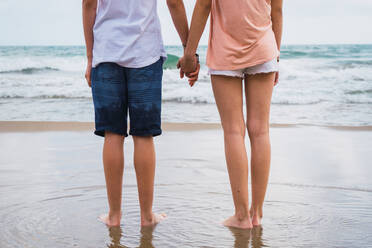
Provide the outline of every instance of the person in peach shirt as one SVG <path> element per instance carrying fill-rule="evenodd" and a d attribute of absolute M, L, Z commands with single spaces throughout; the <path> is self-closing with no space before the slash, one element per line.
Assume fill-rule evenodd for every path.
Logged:
<path fill-rule="evenodd" d="M 209 14 L 211 15 L 210 24 L 210 34 L 207 55 L 207 64 L 211 78 L 214 95 L 224 132 L 225 154 L 235 209 L 235 214 L 223 222 L 225 226 L 241 228 L 250 228 L 261 225 L 263 214 L 263 205 L 269 177 L 271 154 L 271 149 L 269 133 L 269 120 L 271 99 L 274 85 L 278 83 L 279 71 L 278 65 L 282 32 L 282 0 L 197 0 L 194 11 L 187 43 L 184 55 L 180 60 L 181 73 L 189 73 L 194 71 L 197 66 L 195 55 L 199 41 L 205 27 Z M 248 161 L 245 143 L 245 131 L 247 127 L 251 148 L 251 177 L 252 201 L 250 207 L 248 197 Z M 243 93 L 245 93 L 246 103 L 246 124 L 244 120 L 243 105 Z"/>

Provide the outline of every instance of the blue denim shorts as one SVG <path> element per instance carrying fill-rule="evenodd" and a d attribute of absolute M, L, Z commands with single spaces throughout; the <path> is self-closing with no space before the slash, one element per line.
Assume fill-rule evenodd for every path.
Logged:
<path fill-rule="evenodd" d="M 129 110 L 130 128 L 129 134 L 135 136 L 156 136 L 162 134 L 161 125 L 161 100 L 163 67 L 163 57 L 156 62 L 148 66 L 141 68 L 130 68 L 122 67 L 115 63 L 102 63 L 92 69 L 91 75 L 93 100 L 95 112 L 95 134 L 104 137 L 106 131 L 112 132 L 120 135 L 127 136 L 128 123 L 127 118 Z"/>

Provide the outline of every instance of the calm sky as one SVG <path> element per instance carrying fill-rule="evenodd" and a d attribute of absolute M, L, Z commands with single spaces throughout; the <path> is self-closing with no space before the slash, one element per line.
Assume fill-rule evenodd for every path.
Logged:
<path fill-rule="evenodd" d="M 372 0 L 284 0 L 284 31 L 283 44 L 318 44 L 341 43 L 372 43 Z M 81 19 L 81 0 L 0 0 L 0 45 L 84 45 Z M 164 40 L 166 45 L 180 45 L 179 39 L 176 33 L 166 6 L 166 0 L 158 0 L 158 6 Z M 196 0 L 184 0 L 190 18 Z M 202 44 L 207 44 L 208 27 L 202 39 Z M 129 0 L 121 0 L 124 2 Z"/>

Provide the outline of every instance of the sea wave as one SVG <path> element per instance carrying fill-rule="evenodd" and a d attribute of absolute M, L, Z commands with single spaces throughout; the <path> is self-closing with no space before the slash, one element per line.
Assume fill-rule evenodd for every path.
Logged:
<path fill-rule="evenodd" d="M 281 53 L 281 58 L 286 59 L 294 59 L 305 58 L 318 59 L 322 58 L 325 59 L 338 58 L 342 56 L 332 53 L 325 52 L 319 51 L 307 51 L 309 52 L 294 50 L 282 50 Z"/>
<path fill-rule="evenodd" d="M 166 69 L 177 69 L 177 65 L 179 58 L 178 56 L 171 54 L 167 54 L 167 58 L 165 62 L 164 63 L 163 68 Z"/>
<path fill-rule="evenodd" d="M 0 71 L 0 74 L 32 74 L 48 72 L 55 71 L 59 71 L 59 69 L 46 66 L 48 67 L 39 67 L 41 68 L 35 67 L 30 67 L 14 70 L 8 70 Z"/>
<path fill-rule="evenodd" d="M 324 100 L 317 100 L 301 101 L 293 101 L 288 100 L 278 101 L 273 100 L 272 103 L 272 104 L 277 105 L 313 105 L 318 104 L 324 102 Z"/>
<path fill-rule="evenodd" d="M 335 60 L 337 61 L 333 61 L 326 67 L 328 68 L 341 70 L 359 68 L 364 68 L 371 69 L 372 64 L 372 60 Z"/>
<path fill-rule="evenodd" d="M 177 103 L 182 103 L 199 104 L 213 104 L 214 102 L 215 101 L 205 99 L 201 99 L 196 97 L 191 97 L 187 98 L 181 97 L 172 97 L 168 98 L 164 97 L 162 101 L 164 102 Z"/>
<path fill-rule="evenodd" d="M 368 89 L 364 90 L 354 90 L 346 91 L 345 94 L 352 95 L 368 94 L 372 94 L 372 89 Z"/>
<path fill-rule="evenodd" d="M 206 97 L 202 98 L 199 96 L 169 96 L 164 95 L 162 101 L 166 103 L 176 103 L 199 104 L 215 104 L 215 101 L 213 97 Z M 78 96 L 58 94 L 52 95 L 37 95 L 33 96 L 17 95 L 0 95 L 0 99 L 33 99 L 37 100 L 37 99 L 41 100 L 46 99 L 72 99 L 77 100 L 82 99 L 92 99 L 92 96 Z M 312 101 L 305 101 L 299 102 L 295 101 L 291 101 L 273 101 L 272 104 L 277 105 L 314 105 L 323 102 L 322 100 Z M 354 101 L 350 101 L 347 103 L 354 103 L 359 104 L 365 102 Z"/>
<path fill-rule="evenodd" d="M 66 95 L 60 94 L 62 95 L 37 95 L 33 96 L 17 95 L 2 95 L 1 94 L 0 99 L 91 99 L 91 97 L 89 96 L 74 96 Z"/>
<path fill-rule="evenodd" d="M 362 104 L 360 105 L 365 104 L 370 105 L 372 104 L 372 100 L 346 100 L 345 102 L 348 104 Z"/>

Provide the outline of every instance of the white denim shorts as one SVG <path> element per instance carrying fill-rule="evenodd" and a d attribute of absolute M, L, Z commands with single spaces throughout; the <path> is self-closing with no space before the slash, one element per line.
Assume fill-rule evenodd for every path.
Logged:
<path fill-rule="evenodd" d="M 272 60 L 261 64 L 237 70 L 214 70 L 209 68 L 208 74 L 211 75 L 218 75 L 236 77 L 244 78 L 245 74 L 252 75 L 260 73 L 266 73 L 275 72 L 279 71 L 279 63 L 278 63 L 276 58 Z"/>

